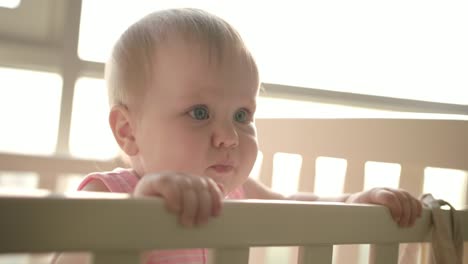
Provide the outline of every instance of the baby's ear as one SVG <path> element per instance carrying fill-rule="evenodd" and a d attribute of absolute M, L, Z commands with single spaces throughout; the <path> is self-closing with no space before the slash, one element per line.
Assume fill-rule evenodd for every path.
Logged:
<path fill-rule="evenodd" d="M 139 150 L 135 140 L 133 123 L 131 117 L 127 108 L 121 105 L 117 105 L 112 107 L 109 116 L 109 123 L 113 133 L 114 137 L 122 150 L 129 156 L 133 156 L 137 154 Z"/>

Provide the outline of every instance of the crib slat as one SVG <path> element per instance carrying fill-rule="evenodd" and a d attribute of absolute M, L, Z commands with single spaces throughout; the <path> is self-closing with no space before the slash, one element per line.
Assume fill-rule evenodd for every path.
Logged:
<path fill-rule="evenodd" d="M 369 264 L 398 264 L 399 244 L 395 243 L 396 244 L 379 244 L 371 245 L 370 249 L 369 260 Z"/>
<path fill-rule="evenodd" d="M 314 190 L 316 174 L 316 161 L 317 157 L 316 156 L 310 157 L 312 156 L 302 156 L 302 163 L 299 181 L 299 192 L 313 192 Z"/>
<path fill-rule="evenodd" d="M 138 252 L 94 252 L 93 257 L 92 263 L 95 264 L 139 264 L 141 263 L 141 259 L 140 255 L 142 255 Z"/>
<path fill-rule="evenodd" d="M 324 245 L 322 246 L 303 246 L 299 248 L 299 251 L 298 264 L 330 264 L 332 263 L 333 251 L 333 245 Z"/>
<path fill-rule="evenodd" d="M 213 257 L 211 263 L 220 264 L 248 264 L 249 260 L 249 248 L 247 247 L 245 248 L 230 248 L 214 249 L 212 253 Z"/>
<path fill-rule="evenodd" d="M 423 193 L 424 177 L 424 172 L 425 166 L 421 165 L 420 166 L 412 164 L 401 164 L 401 168 L 399 188 L 404 189 L 416 197 Z"/>

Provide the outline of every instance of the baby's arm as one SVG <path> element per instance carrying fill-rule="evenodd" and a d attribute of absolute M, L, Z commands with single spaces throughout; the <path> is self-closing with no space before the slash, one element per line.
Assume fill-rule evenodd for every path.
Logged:
<path fill-rule="evenodd" d="M 169 172 L 146 175 L 139 181 L 134 191 L 134 196 L 137 197 L 149 196 L 160 197 L 164 200 L 164 204 L 168 211 L 178 216 L 179 221 L 182 225 L 190 227 L 190 226 L 199 225 L 206 223 L 210 217 L 214 217 L 220 214 L 222 205 L 223 195 L 221 190 L 222 186 L 217 185 L 212 179 L 205 177 L 194 176 L 181 173 Z"/>
<path fill-rule="evenodd" d="M 247 198 L 256 199 L 277 199 L 281 200 L 286 199 L 290 200 L 309 201 L 341 202 L 352 203 L 362 203 L 383 205 L 389 209 L 394 220 L 402 227 L 408 226 L 412 226 L 417 218 L 421 216 L 422 210 L 421 202 L 404 190 L 387 188 L 374 188 L 370 190 L 351 194 L 346 194 L 334 197 L 320 197 L 312 193 L 297 193 L 290 196 L 284 196 L 274 192 L 264 185 L 252 179 L 248 179 L 244 186 L 244 190 Z"/>

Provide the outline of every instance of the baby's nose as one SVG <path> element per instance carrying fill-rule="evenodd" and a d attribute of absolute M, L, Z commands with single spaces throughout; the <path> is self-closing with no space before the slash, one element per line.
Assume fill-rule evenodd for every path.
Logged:
<path fill-rule="evenodd" d="M 234 125 L 232 124 L 221 124 L 216 126 L 213 132 L 212 138 L 213 144 L 214 146 L 219 148 L 221 147 L 230 148 L 237 147 L 239 143 L 239 139 L 237 131 Z"/>

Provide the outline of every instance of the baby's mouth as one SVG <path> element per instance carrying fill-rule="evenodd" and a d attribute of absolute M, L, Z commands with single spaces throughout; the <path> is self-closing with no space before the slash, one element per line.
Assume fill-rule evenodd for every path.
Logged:
<path fill-rule="evenodd" d="M 234 169 L 233 166 L 229 165 L 216 164 L 218 165 L 214 165 L 210 167 L 212 169 L 218 173 L 224 173 L 222 174 L 230 172 Z"/>

